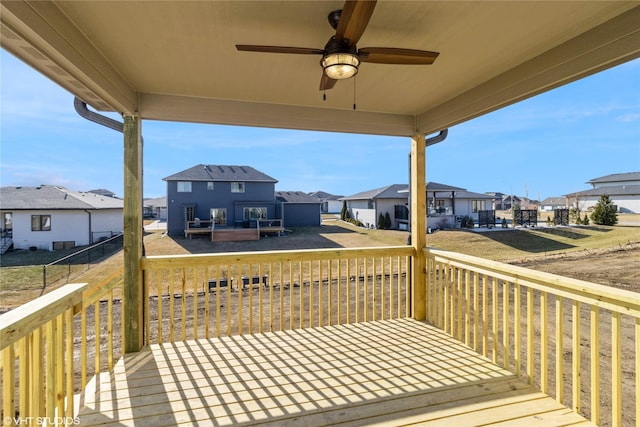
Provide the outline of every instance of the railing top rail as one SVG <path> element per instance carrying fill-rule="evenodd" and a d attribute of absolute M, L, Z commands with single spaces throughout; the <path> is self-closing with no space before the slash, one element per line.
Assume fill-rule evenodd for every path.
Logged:
<path fill-rule="evenodd" d="M 388 246 L 383 247 L 311 249 L 270 251 L 196 254 L 147 256 L 141 258 L 141 264 L 144 269 L 160 265 L 180 265 L 184 264 L 199 265 L 205 265 L 212 262 L 231 263 L 244 262 L 248 260 L 252 263 L 279 261 L 285 262 L 294 261 L 322 260 L 340 258 L 344 259 L 357 257 L 413 255 L 413 246 Z"/>
<path fill-rule="evenodd" d="M 0 349 L 3 349 L 67 310 L 82 302 L 83 293 L 87 288 L 89 284 L 83 283 L 77 284 L 68 284 L 40 297 L 1 315 L 0 316 Z"/>
<path fill-rule="evenodd" d="M 597 306 L 602 306 L 608 309 L 640 318 L 640 293 L 620 289 L 572 278 L 565 277 L 550 273 L 533 270 L 500 262 L 434 248 L 425 248 L 426 257 L 434 257 L 436 261 L 449 262 L 459 262 L 460 266 L 498 276 L 507 275 L 512 283 L 522 283 L 533 286 L 538 289 L 562 296 L 573 296 L 578 300 Z"/>
<path fill-rule="evenodd" d="M 44 265 L 49 266 L 57 264 L 80 254 L 84 252 L 89 251 L 94 248 L 119 238 L 124 234 L 120 233 L 110 238 L 90 246 L 84 249 L 78 251 L 59 259 Z"/>

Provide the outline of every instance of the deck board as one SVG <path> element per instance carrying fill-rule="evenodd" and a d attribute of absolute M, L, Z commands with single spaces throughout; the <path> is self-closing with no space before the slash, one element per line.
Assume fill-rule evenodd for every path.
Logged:
<path fill-rule="evenodd" d="M 155 345 L 120 359 L 112 373 L 104 373 L 92 379 L 84 393 L 79 413 L 81 425 L 239 425 L 291 426 L 350 425 L 401 425 L 422 424 L 431 426 L 514 425 L 589 425 L 584 419 L 436 328 L 410 319 L 390 320 Z"/>

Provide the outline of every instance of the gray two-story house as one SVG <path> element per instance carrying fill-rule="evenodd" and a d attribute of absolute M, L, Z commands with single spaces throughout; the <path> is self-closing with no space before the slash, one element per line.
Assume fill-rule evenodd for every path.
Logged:
<path fill-rule="evenodd" d="M 251 220 L 278 218 L 277 202 L 274 196 L 277 180 L 249 166 L 208 165 L 200 164 L 162 179 L 167 182 L 167 230 L 169 234 L 175 236 L 183 234 L 190 224 L 199 221 L 211 221 L 217 227 L 238 227 L 249 226 Z"/>

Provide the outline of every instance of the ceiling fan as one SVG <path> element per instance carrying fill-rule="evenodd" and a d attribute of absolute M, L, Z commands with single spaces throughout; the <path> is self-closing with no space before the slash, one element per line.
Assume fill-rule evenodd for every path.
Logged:
<path fill-rule="evenodd" d="M 247 45 L 236 45 L 237 50 L 243 51 L 274 53 L 323 55 L 320 63 L 323 68 L 323 72 L 320 84 L 321 91 L 333 88 L 338 80 L 347 79 L 355 75 L 361 62 L 393 64 L 431 65 L 438 56 L 438 52 L 398 48 L 370 47 L 357 49 L 356 44 L 364 32 L 374 11 L 376 0 L 347 0 L 341 10 L 332 11 L 328 16 L 329 23 L 336 31 L 335 35 L 331 37 L 323 49 L 281 46 Z"/>

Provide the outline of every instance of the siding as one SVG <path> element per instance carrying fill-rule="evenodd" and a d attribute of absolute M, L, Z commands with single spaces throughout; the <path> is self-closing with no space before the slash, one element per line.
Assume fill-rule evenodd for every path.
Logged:
<path fill-rule="evenodd" d="M 271 182 L 245 182 L 245 193 L 231 193 L 231 182 L 215 181 L 213 190 L 207 190 L 207 181 L 192 181 L 192 192 L 177 192 L 177 181 L 167 181 L 167 224 L 168 234 L 176 236 L 183 235 L 185 227 L 185 206 L 190 205 L 195 206 L 195 217 L 205 220 L 210 219 L 210 208 L 224 208 L 227 212 L 227 224 L 233 226 L 236 221 L 242 221 L 242 211 L 244 207 L 267 207 L 269 218 L 275 218 L 275 201 L 274 196 L 275 184 Z"/>

